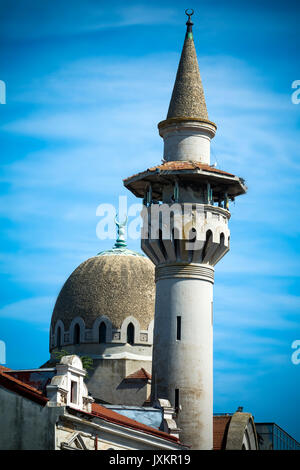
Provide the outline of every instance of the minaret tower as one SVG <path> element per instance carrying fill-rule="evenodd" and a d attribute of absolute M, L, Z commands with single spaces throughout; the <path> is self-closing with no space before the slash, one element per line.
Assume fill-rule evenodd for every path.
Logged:
<path fill-rule="evenodd" d="M 164 154 L 163 163 L 124 180 L 124 185 L 138 197 L 144 198 L 142 248 L 156 266 L 156 295 L 152 374 L 152 398 L 167 398 L 176 409 L 182 442 L 191 445 L 192 449 L 212 449 L 213 445 L 213 299 L 214 267 L 229 250 L 229 201 L 246 192 L 243 179 L 218 169 L 210 165 L 210 143 L 216 132 L 216 125 L 208 117 L 193 38 L 191 15 L 188 11 L 187 29 L 174 87 L 166 120 L 158 124 L 159 133 L 164 141 Z"/>

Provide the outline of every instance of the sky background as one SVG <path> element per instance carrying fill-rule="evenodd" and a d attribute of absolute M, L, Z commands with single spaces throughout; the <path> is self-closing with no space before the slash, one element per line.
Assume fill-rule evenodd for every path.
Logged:
<path fill-rule="evenodd" d="M 218 131 L 212 143 L 212 164 L 216 161 L 219 168 L 246 178 L 249 191 L 231 206 L 231 250 L 217 266 L 214 293 L 214 412 L 233 412 L 240 406 L 252 413 L 257 421 L 275 422 L 300 441 L 300 410 L 299 403 L 300 367 L 291 363 L 292 341 L 300 339 L 299 294 L 300 105 L 292 104 L 292 81 L 300 79 L 299 2 L 245 1 L 184 2 L 180 0 L 141 2 L 137 1 L 53 0 L 0 0 L 0 79 L 5 81 L 7 89 L 6 104 L 0 106 L 0 153 L 1 157 L 0 232 L 0 339 L 6 343 L 7 366 L 13 368 L 38 367 L 48 359 L 48 328 L 55 300 L 65 280 L 82 261 L 113 245 L 112 240 L 98 240 L 96 208 L 101 203 L 118 204 L 118 195 L 127 195 L 129 205 L 138 201 L 122 186 L 122 179 L 161 162 L 163 146 L 157 131 L 157 122 L 165 120 L 185 33 L 185 8 L 194 8 L 194 36 L 210 119 L 218 124 Z M 129 240 L 130 249 L 139 250 L 139 241 Z"/>

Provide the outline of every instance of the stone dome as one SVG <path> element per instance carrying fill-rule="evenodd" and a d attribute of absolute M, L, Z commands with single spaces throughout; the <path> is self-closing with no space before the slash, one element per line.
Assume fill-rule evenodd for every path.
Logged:
<path fill-rule="evenodd" d="M 68 330 L 73 319 L 80 316 L 84 321 L 86 328 L 92 328 L 96 319 L 104 315 L 110 320 L 113 329 L 120 329 L 123 321 L 130 316 L 136 317 L 142 330 L 148 329 L 150 322 L 154 319 L 155 295 L 154 265 L 148 258 L 124 247 L 115 246 L 114 248 L 88 259 L 77 267 L 64 284 L 58 296 L 52 316 L 51 324 L 53 332 L 58 319 L 64 323 L 64 330 Z"/>

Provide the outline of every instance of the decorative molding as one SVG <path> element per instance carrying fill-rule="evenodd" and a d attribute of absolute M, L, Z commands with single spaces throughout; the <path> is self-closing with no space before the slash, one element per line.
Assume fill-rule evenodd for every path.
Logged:
<path fill-rule="evenodd" d="M 194 264 L 170 264 L 161 266 L 157 266 L 155 272 L 155 278 L 156 282 L 163 279 L 181 278 L 192 279 L 197 279 L 206 281 L 214 283 L 214 268 L 208 265 Z"/>
<path fill-rule="evenodd" d="M 134 344 L 139 343 L 140 339 L 140 326 L 139 322 L 136 318 L 132 316 L 127 316 L 129 317 L 126 317 L 122 324 L 121 329 L 121 338 L 120 338 L 122 343 L 127 343 L 127 327 L 131 322 L 134 326 Z"/>
<path fill-rule="evenodd" d="M 60 319 L 56 322 L 54 332 L 54 339 L 53 344 L 54 342 L 54 347 L 58 347 L 57 336 L 57 335 L 58 328 L 60 328 L 61 336 L 60 334 L 61 342 L 61 347 L 64 343 L 64 324 Z"/>
<path fill-rule="evenodd" d="M 94 322 L 92 330 L 92 338 L 93 342 L 98 343 L 99 343 L 99 328 L 101 323 L 105 323 L 106 327 L 106 343 L 108 343 L 112 341 L 113 337 L 112 328 L 112 324 L 110 320 L 107 316 L 103 315 L 100 315 Z"/>
<path fill-rule="evenodd" d="M 148 333 L 140 333 L 140 341 L 145 342 L 149 341 L 148 340 Z"/>

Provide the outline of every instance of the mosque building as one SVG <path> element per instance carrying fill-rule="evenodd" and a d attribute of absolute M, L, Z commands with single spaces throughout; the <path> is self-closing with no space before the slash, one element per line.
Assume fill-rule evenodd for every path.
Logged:
<path fill-rule="evenodd" d="M 124 179 L 124 186 L 143 201 L 142 254 L 130 250 L 125 239 L 125 226 L 116 220 L 118 233 L 115 245 L 80 264 L 64 283 L 56 301 L 51 320 L 49 340 L 50 359 L 37 370 L 15 371 L 3 367 L 0 371 L 0 417 L 7 434 L 0 433 L 0 448 L 69 449 L 185 450 L 258 449 L 258 438 L 252 414 L 239 409 L 233 414 L 213 416 L 213 295 L 214 269 L 219 260 L 229 251 L 230 235 L 228 224 L 230 217 L 229 202 L 247 191 L 243 179 L 215 167 L 210 163 L 210 143 L 218 128 L 208 117 L 193 38 L 191 15 L 188 11 L 187 29 L 174 87 L 166 120 L 158 124 L 159 133 L 164 141 L 163 163 Z M 87 376 L 82 361 L 87 357 L 93 361 Z M 169 228 L 162 213 L 164 207 L 169 218 Z M 63 352 L 59 361 L 58 354 Z"/>
<path fill-rule="evenodd" d="M 93 361 L 93 369 L 89 374 L 88 383 L 89 391 L 99 403 L 134 405 L 143 405 L 150 397 L 150 377 L 151 372 L 155 295 L 154 266 L 147 257 L 128 249 L 124 237 L 124 226 L 119 224 L 119 235 L 114 247 L 110 250 L 104 251 L 82 263 L 70 276 L 65 283 L 57 299 L 52 316 L 50 331 L 50 351 L 54 360 L 56 351 L 62 348 L 70 354 L 76 354 L 80 356 L 89 356 Z"/>

